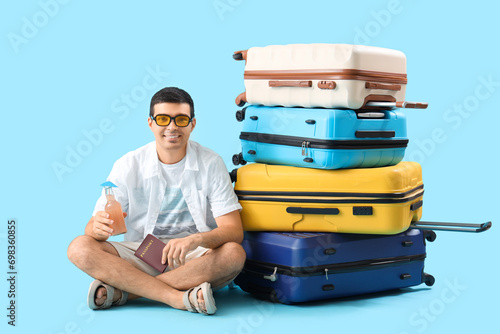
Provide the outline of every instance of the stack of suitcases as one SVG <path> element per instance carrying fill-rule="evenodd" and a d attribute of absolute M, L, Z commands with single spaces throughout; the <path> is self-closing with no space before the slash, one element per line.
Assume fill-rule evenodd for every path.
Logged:
<path fill-rule="evenodd" d="M 418 222 L 421 218 L 424 193 L 421 166 L 415 162 L 402 162 L 408 141 L 404 108 L 427 108 L 427 103 L 405 102 L 406 74 L 406 56 L 399 51 L 375 47 L 339 44 L 298 44 L 294 45 L 256 47 L 234 53 L 233 58 L 245 61 L 245 91 L 236 98 L 239 107 L 250 104 L 236 113 L 237 120 L 244 123 L 240 137 L 242 152 L 233 156 L 233 163 L 246 165 L 230 172 L 242 209 L 241 215 L 245 233 L 243 245 L 247 254 L 246 266 L 234 282 L 243 289 L 259 297 L 288 304 L 363 294 L 425 284 L 432 285 L 435 279 L 423 271 L 426 255 L 426 241 L 433 241 L 436 235 L 431 229 L 482 231 L 492 225 Z"/>

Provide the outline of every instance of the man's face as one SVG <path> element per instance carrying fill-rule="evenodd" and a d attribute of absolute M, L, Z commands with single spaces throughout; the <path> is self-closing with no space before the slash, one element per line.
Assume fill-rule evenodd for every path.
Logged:
<path fill-rule="evenodd" d="M 155 137 L 157 145 L 158 145 L 163 149 L 171 151 L 181 150 L 185 150 L 191 133 L 196 124 L 196 120 L 194 117 L 187 127 L 178 127 L 172 119 L 169 125 L 165 126 L 158 126 L 155 121 L 148 117 L 148 123 Z M 160 103 L 155 105 L 154 106 L 154 115 L 155 117 L 160 114 L 168 115 L 172 117 L 172 118 L 178 115 L 185 115 L 190 116 L 190 106 L 186 103 Z"/>

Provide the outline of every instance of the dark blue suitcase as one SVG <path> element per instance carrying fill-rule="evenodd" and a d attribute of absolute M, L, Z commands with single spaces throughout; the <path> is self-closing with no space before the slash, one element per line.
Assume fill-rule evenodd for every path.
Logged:
<path fill-rule="evenodd" d="M 406 119 L 404 113 L 396 110 L 389 110 L 356 112 L 352 110 L 292 108 L 256 106 L 252 105 L 238 112 L 236 118 L 244 123 L 240 137 L 242 148 L 242 152 L 233 156 L 234 165 L 250 162 L 327 169 L 379 167 L 395 165 L 403 159 L 408 140 L 406 129 Z"/>
<path fill-rule="evenodd" d="M 426 257 L 426 240 L 432 241 L 436 238 L 434 231 L 422 231 L 418 229 L 412 229 L 396 235 L 373 235 L 321 233 L 246 232 L 243 246 L 247 254 L 247 258 L 244 268 L 234 282 L 243 290 L 264 299 L 289 304 L 365 294 L 414 286 L 424 283 L 430 287 L 434 282 L 434 278 L 424 272 L 424 261 Z"/>

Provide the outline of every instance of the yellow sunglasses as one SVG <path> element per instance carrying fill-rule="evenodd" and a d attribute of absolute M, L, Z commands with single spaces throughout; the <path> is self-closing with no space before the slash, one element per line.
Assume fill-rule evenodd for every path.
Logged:
<path fill-rule="evenodd" d="M 164 114 L 159 114 L 154 117 L 150 116 L 156 123 L 159 126 L 167 126 L 172 122 L 170 121 L 174 120 L 175 125 L 179 127 L 185 127 L 189 125 L 189 124 L 192 120 L 189 116 L 183 115 L 178 115 L 174 117 Z"/>

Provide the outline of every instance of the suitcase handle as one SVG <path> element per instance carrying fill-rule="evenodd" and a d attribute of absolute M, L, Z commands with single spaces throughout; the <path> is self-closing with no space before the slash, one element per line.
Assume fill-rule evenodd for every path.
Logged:
<path fill-rule="evenodd" d="M 237 169 L 233 169 L 230 173 L 229 171 L 230 180 L 231 178 L 231 183 L 235 183 L 237 180 Z"/>
<path fill-rule="evenodd" d="M 235 51 L 233 55 L 233 59 L 238 60 L 236 61 L 245 60 L 245 62 L 247 58 L 247 54 L 248 50 L 242 50 L 240 51 Z"/>
<path fill-rule="evenodd" d="M 434 222 L 422 221 L 418 221 L 411 224 L 409 228 L 411 229 L 430 230 L 454 231 L 461 232 L 468 232 L 479 233 L 490 229 L 492 225 L 491 221 L 481 224 L 457 223 Z"/>
<path fill-rule="evenodd" d="M 403 102 L 396 102 L 396 107 L 401 108 L 406 108 L 421 109 L 425 109 L 428 107 L 428 103 L 422 102 L 413 102 L 405 101 Z"/>
<path fill-rule="evenodd" d="M 379 89 L 396 91 L 400 91 L 402 87 L 401 85 L 395 84 L 378 83 L 372 82 L 365 82 L 365 88 L 368 89 Z"/>
<path fill-rule="evenodd" d="M 385 117 L 385 113 L 381 112 L 372 112 L 368 111 L 366 112 L 362 111 L 364 112 L 356 112 L 356 115 L 358 119 L 384 119 Z"/>
<path fill-rule="evenodd" d="M 269 87 L 300 87 L 307 88 L 312 87 L 312 81 L 288 81 L 276 80 L 272 80 L 267 83 L 269 83 Z"/>
<path fill-rule="evenodd" d="M 244 93 L 239 94 L 235 100 L 235 102 L 237 105 L 237 106 L 241 107 L 245 105 L 247 103 L 246 92 L 242 92 Z"/>
<path fill-rule="evenodd" d="M 424 102 L 411 102 L 407 101 L 399 102 L 395 102 L 373 101 L 369 101 L 371 102 L 367 102 L 365 106 L 370 107 L 380 107 L 401 108 L 406 108 L 421 109 L 425 109 L 428 107 L 428 103 Z"/>
<path fill-rule="evenodd" d="M 309 214 L 326 215 L 338 215 L 339 213 L 339 209 L 335 208 L 314 208 L 294 207 L 287 207 L 286 210 L 287 213 Z"/>

